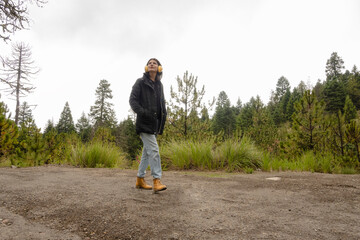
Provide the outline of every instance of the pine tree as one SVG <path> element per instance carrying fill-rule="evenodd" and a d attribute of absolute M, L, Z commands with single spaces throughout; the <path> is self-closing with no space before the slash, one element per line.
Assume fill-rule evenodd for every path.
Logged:
<path fill-rule="evenodd" d="M 31 109 L 26 109 L 25 112 L 27 112 L 26 116 L 24 117 L 22 117 L 22 121 L 19 128 L 19 139 L 18 137 L 19 142 L 21 142 L 24 136 L 24 139 L 30 136 L 32 137 L 33 136 L 38 132 L 40 133 L 40 129 L 38 129 L 36 124 L 35 121 L 32 116 Z M 28 110 L 30 110 L 30 115 L 28 111 Z"/>
<path fill-rule="evenodd" d="M 327 60 L 325 72 L 326 72 L 326 80 L 323 93 L 324 94 L 324 98 L 326 105 L 326 111 L 337 114 L 339 110 L 343 111 L 343 108 L 345 103 L 346 91 L 345 87 L 346 85 L 342 76 L 342 69 L 344 69 L 344 62 L 340 56 L 334 51 L 331 55 L 330 59 Z"/>
<path fill-rule="evenodd" d="M 56 129 L 53 121 L 49 119 L 46 124 L 44 130 L 43 134 L 45 135 L 54 130 L 55 132 L 56 130 Z"/>
<path fill-rule="evenodd" d="M 21 42 L 13 45 L 13 50 L 11 58 L 1 59 L 4 69 L 2 70 L 0 79 L 9 86 L 6 90 L 8 92 L 15 97 L 16 102 L 15 117 L 15 123 L 18 124 L 19 122 L 20 98 L 27 96 L 27 94 L 32 92 L 35 88 L 30 82 L 31 78 L 39 72 L 38 68 L 34 66 L 34 62 L 32 58 L 31 48 L 26 44 Z"/>
<path fill-rule="evenodd" d="M 290 84 L 288 80 L 288 79 L 283 76 L 281 76 L 278 80 L 276 85 L 276 89 L 274 97 L 274 101 L 277 103 L 281 101 L 282 97 L 290 90 Z"/>
<path fill-rule="evenodd" d="M 331 151 L 337 153 L 341 154 L 341 156 L 344 156 L 345 138 L 345 118 L 343 113 L 339 110 L 337 114 L 333 114 L 332 116 L 331 127 L 331 133 L 332 137 L 331 138 L 332 142 Z"/>
<path fill-rule="evenodd" d="M 273 121 L 270 113 L 267 109 L 262 102 L 258 96 L 257 98 L 257 108 L 253 111 L 252 120 L 253 124 L 248 129 L 247 133 L 256 144 L 264 149 L 268 149 L 269 151 L 273 147 L 275 140 L 277 136 L 277 129 Z"/>
<path fill-rule="evenodd" d="M 242 106 L 241 110 L 236 119 L 236 124 L 237 126 L 243 133 L 247 131 L 253 124 L 254 107 L 255 99 L 256 98 L 252 97 L 249 102 L 246 103 Z"/>
<path fill-rule="evenodd" d="M 356 109 L 356 108 L 350 98 L 348 94 L 346 97 L 344 109 L 345 122 L 348 123 L 350 123 L 351 120 L 355 119 L 357 114 Z"/>
<path fill-rule="evenodd" d="M 323 123 L 323 119 L 324 107 L 322 102 L 318 102 L 314 93 L 307 90 L 304 94 L 302 98 L 295 104 L 295 111 L 292 117 L 293 121 L 293 133 L 292 139 L 298 147 L 302 150 L 316 150 L 316 146 L 321 140 L 324 136 L 325 131 Z"/>
<path fill-rule="evenodd" d="M 127 153 L 130 159 L 135 159 L 137 154 L 141 149 L 142 144 L 141 140 L 137 134 L 136 135 L 135 125 L 133 121 L 132 121 L 130 117 L 129 116 L 127 120 L 121 121 L 119 125 L 116 130 L 116 140 L 117 144 L 123 151 Z"/>
<path fill-rule="evenodd" d="M 236 103 L 236 106 L 234 108 L 234 112 L 236 116 L 238 116 L 242 108 L 242 103 L 239 97 Z"/>
<path fill-rule="evenodd" d="M 360 123 L 359 119 L 354 119 L 356 120 L 352 120 L 346 127 L 346 132 L 345 132 L 349 143 L 352 143 L 355 149 L 357 158 L 360 164 Z"/>
<path fill-rule="evenodd" d="M 225 135 L 227 137 L 231 137 L 236 127 L 236 117 L 233 109 L 227 95 L 223 90 L 219 95 L 216 104 L 217 105 L 213 119 L 212 126 L 214 133 L 217 134 L 222 131 Z"/>
<path fill-rule="evenodd" d="M 68 102 L 66 102 L 63 110 L 60 116 L 60 118 L 56 127 L 58 133 L 71 133 L 75 131 L 75 128 L 71 112 Z"/>
<path fill-rule="evenodd" d="M 35 124 L 34 120 L 30 118 L 23 122 L 20 127 L 18 140 L 19 144 L 16 151 L 17 159 L 33 166 L 37 166 L 42 164 L 46 160 L 45 145 L 44 140 L 40 132 L 40 128 L 37 128 L 36 124 Z"/>
<path fill-rule="evenodd" d="M 56 128 L 56 127 L 53 121 L 49 119 L 46 124 L 44 130 L 43 134 L 44 148 L 45 154 L 46 152 L 46 157 L 44 161 L 45 164 L 53 163 L 56 157 L 56 152 L 60 144 L 56 139 L 58 134 Z"/>
<path fill-rule="evenodd" d="M 292 92 L 286 107 L 286 119 L 287 121 L 291 121 L 292 120 L 292 116 L 295 111 L 295 107 L 294 106 L 295 102 L 299 101 L 300 100 L 302 96 L 299 91 L 298 88 L 294 88 Z"/>
<path fill-rule="evenodd" d="M 81 116 L 78 120 L 76 124 L 76 128 L 77 132 L 79 135 L 82 141 L 83 142 L 87 142 L 89 141 L 91 137 L 91 133 L 92 129 L 89 118 L 86 116 L 84 112 L 83 112 Z"/>
<path fill-rule="evenodd" d="M 360 72 L 358 71 L 356 66 L 354 65 L 350 75 L 349 78 L 349 80 L 347 86 L 347 90 L 346 90 L 350 97 L 350 98 L 357 109 L 360 109 Z"/>
<path fill-rule="evenodd" d="M 239 114 L 236 118 L 236 125 L 239 130 L 243 133 L 244 133 L 248 132 L 251 127 L 253 126 L 254 122 L 254 116 L 258 113 L 264 108 L 264 104 L 261 100 L 259 96 L 257 94 L 256 98 L 252 97 L 251 97 L 250 101 L 243 105 Z"/>
<path fill-rule="evenodd" d="M 57 132 L 55 127 L 54 126 L 48 125 L 49 126 L 46 130 L 43 135 L 44 144 L 44 148 L 46 153 L 46 157 L 44 163 L 47 164 L 54 162 L 55 158 L 56 160 L 57 152 L 58 149 L 60 144 L 63 144 L 58 141 L 57 140 Z"/>
<path fill-rule="evenodd" d="M 201 121 L 206 122 L 204 121 L 209 121 L 210 119 L 209 112 L 208 114 L 208 109 L 206 107 L 202 107 L 204 108 L 201 110 Z"/>
<path fill-rule="evenodd" d="M 340 109 L 342 112 L 345 102 L 346 94 L 345 90 L 344 85 L 343 83 L 334 78 L 335 79 L 330 79 L 325 82 L 324 92 L 324 98 L 326 105 L 326 111 L 328 111 L 332 113 L 337 113 Z"/>
<path fill-rule="evenodd" d="M 25 102 L 24 101 L 20 107 L 19 114 L 19 124 L 21 125 L 23 123 L 27 122 L 31 119 L 33 119 L 32 112 L 31 108 L 30 107 L 26 101 Z"/>
<path fill-rule="evenodd" d="M 313 89 L 314 93 L 315 93 L 316 97 L 319 101 L 323 100 L 324 82 L 323 84 L 320 79 L 319 79 Z"/>
<path fill-rule="evenodd" d="M 331 55 L 330 59 L 327 60 L 326 65 L 325 73 L 326 73 L 327 80 L 334 79 L 339 79 L 342 73 L 342 69 L 344 69 L 344 63 L 343 59 L 339 56 L 338 56 L 337 52 L 333 52 Z"/>
<path fill-rule="evenodd" d="M 98 142 L 102 144 L 102 145 L 109 144 L 111 145 L 115 143 L 116 141 L 116 139 L 111 129 L 107 127 L 99 127 L 95 130 L 94 135 L 94 136 L 91 141 L 94 142 Z"/>
<path fill-rule="evenodd" d="M 18 132 L 18 128 L 15 123 L 14 121 L 10 120 L 10 116 L 6 116 L 7 112 L 7 108 L 5 104 L 2 102 L 0 102 L 0 162 L 10 156 L 14 151 L 15 147 L 17 143 Z"/>
<path fill-rule="evenodd" d="M 280 111 L 281 115 L 281 122 L 283 123 L 289 120 L 289 113 L 287 112 L 288 108 L 287 109 L 291 96 L 292 96 L 290 90 L 291 89 L 287 89 L 284 95 L 283 95 L 279 104 Z"/>
<path fill-rule="evenodd" d="M 97 127 L 101 126 L 104 127 L 108 127 L 113 128 L 116 126 L 117 122 L 115 114 L 115 112 L 112 107 L 113 107 L 113 104 L 108 101 L 113 98 L 112 94 L 112 90 L 110 89 L 110 85 L 107 80 L 103 79 L 104 80 L 101 80 L 95 94 L 96 98 L 95 105 L 91 106 L 90 112 L 89 116 L 92 118 L 93 124 Z"/>
<path fill-rule="evenodd" d="M 300 81 L 300 82 L 297 87 L 298 90 L 301 96 L 303 96 L 307 90 L 309 90 L 306 85 L 304 81 Z"/>
<path fill-rule="evenodd" d="M 199 117 L 195 116 L 199 111 L 205 108 L 211 108 L 215 100 L 210 103 L 208 107 L 205 106 L 202 101 L 205 94 L 205 90 L 204 85 L 199 92 L 196 87 L 197 83 L 197 78 L 190 74 L 190 76 L 186 70 L 182 79 L 178 75 L 177 80 L 178 89 L 176 93 L 171 85 L 170 91 L 171 95 L 170 102 L 168 108 L 168 121 L 169 123 L 166 129 L 168 135 L 177 136 L 180 138 L 188 138 L 190 134 L 190 136 L 196 138 L 200 138 L 209 131 L 209 127 L 205 122 L 201 122 Z"/>
<path fill-rule="evenodd" d="M 268 108 L 272 114 L 273 122 L 278 126 L 286 121 L 287 117 L 286 109 L 287 111 L 287 105 L 290 99 L 291 95 L 290 88 L 290 84 L 288 80 L 283 76 L 278 79 L 276 87 L 276 91 L 272 93 L 271 99 L 269 105 L 268 103 Z"/>

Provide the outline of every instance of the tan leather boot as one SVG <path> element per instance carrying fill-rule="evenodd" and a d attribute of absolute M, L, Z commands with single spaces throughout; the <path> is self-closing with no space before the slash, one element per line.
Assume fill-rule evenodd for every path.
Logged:
<path fill-rule="evenodd" d="M 152 188 L 152 186 L 146 184 L 145 179 L 143 178 L 137 177 L 136 184 L 136 188 L 141 189 L 151 190 Z"/>
<path fill-rule="evenodd" d="M 153 184 L 154 184 L 153 188 L 154 192 L 155 193 L 159 191 L 162 191 L 167 189 L 166 185 L 163 185 L 160 181 L 160 179 L 153 179 Z"/>

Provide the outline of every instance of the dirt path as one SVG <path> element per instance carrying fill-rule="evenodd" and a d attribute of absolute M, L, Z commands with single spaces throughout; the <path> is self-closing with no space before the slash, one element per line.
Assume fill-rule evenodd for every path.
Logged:
<path fill-rule="evenodd" d="M 288 172 L 282 173 L 226 174 L 214 173 L 178 172 L 164 171 L 163 182 L 168 185 L 168 190 L 157 194 L 144 190 L 134 189 L 136 171 L 113 169 L 85 169 L 50 166 L 18 169 L 0 168 L 0 239 L 120 239 L 288 239 L 360 239 L 360 175 L 338 175 Z M 278 181 L 267 178 L 280 177 Z M 150 175 L 145 179 L 150 183 Z"/>

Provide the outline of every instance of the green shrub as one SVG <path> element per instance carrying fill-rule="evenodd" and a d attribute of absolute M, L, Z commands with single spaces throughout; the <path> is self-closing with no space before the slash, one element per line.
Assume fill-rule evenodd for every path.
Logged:
<path fill-rule="evenodd" d="M 97 142 L 92 142 L 94 143 L 83 145 L 79 145 L 73 148 L 72 153 L 72 164 L 76 166 L 95 168 L 96 167 L 107 167 L 111 168 L 116 167 L 125 167 L 126 163 L 125 157 L 119 150 L 119 149 L 114 146 Z"/>
<path fill-rule="evenodd" d="M 319 171 L 318 165 L 316 159 L 316 158 L 312 151 L 307 151 L 300 157 L 300 161 L 302 164 L 301 163 L 302 170 L 307 171 L 315 172 Z"/>
<path fill-rule="evenodd" d="M 206 169 L 211 170 L 217 167 L 212 154 L 213 142 L 211 141 L 198 142 L 190 141 L 189 142 L 183 141 L 178 142 L 172 141 L 162 148 L 162 158 L 166 164 L 181 169 L 189 169 L 193 168 Z"/>
<path fill-rule="evenodd" d="M 323 156 L 318 156 L 318 160 L 320 172 L 327 173 L 331 173 L 333 172 L 333 168 L 332 157 L 330 154 L 327 154 Z"/>
<path fill-rule="evenodd" d="M 75 133 L 64 133 L 56 134 L 56 132 L 51 134 L 53 135 L 48 137 L 50 138 L 45 138 L 46 142 L 45 146 L 47 150 L 49 158 L 46 163 L 59 164 L 65 164 L 72 163 L 73 153 L 73 149 L 75 148 L 79 148 L 82 144 L 81 140 L 77 134 Z"/>
<path fill-rule="evenodd" d="M 295 158 L 286 158 L 286 155 L 278 156 L 268 153 L 264 153 L 258 149 L 250 139 L 245 136 L 240 139 L 229 139 L 221 143 L 217 143 L 208 140 L 201 142 L 187 141 L 173 141 L 161 147 L 162 165 L 168 167 L 174 167 L 178 169 L 221 170 L 226 170 L 230 172 L 239 171 L 250 173 L 259 168 L 265 171 L 304 171 L 330 173 L 347 173 L 352 174 L 358 172 L 357 168 L 359 167 L 356 162 L 345 159 L 334 159 L 334 156 L 329 153 L 316 154 L 312 151 L 307 151 Z"/>
<path fill-rule="evenodd" d="M 207 141 L 203 142 L 189 142 L 191 152 L 191 156 L 192 164 L 196 167 L 202 169 L 206 169 L 211 170 L 216 168 L 217 166 L 214 161 L 213 154 L 212 155 L 213 142 L 211 141 Z"/>
<path fill-rule="evenodd" d="M 256 169 L 260 168 L 262 163 L 262 154 L 247 137 L 243 137 L 240 141 L 229 139 L 217 146 L 213 140 L 208 140 L 200 142 L 190 141 L 183 141 L 177 142 L 173 141 L 167 144 L 161 149 L 163 162 L 173 167 L 180 169 L 194 169 L 221 170 L 225 169 L 231 172 L 234 171 L 244 171 L 251 173 Z"/>
<path fill-rule="evenodd" d="M 312 172 L 333 173 L 347 173 L 352 174 L 357 173 L 356 164 L 350 165 L 344 165 L 341 159 L 335 159 L 330 153 L 320 154 L 315 154 L 311 151 L 308 151 L 298 157 L 293 159 L 285 159 L 276 157 L 270 158 L 267 154 L 263 158 L 262 171 L 269 171 L 273 170 L 278 171 L 288 171 L 286 170 L 295 171 L 308 171 Z"/>
<path fill-rule="evenodd" d="M 233 171 L 238 171 L 247 168 L 256 169 L 261 168 L 262 162 L 262 158 L 263 154 L 256 147 L 253 142 L 252 143 L 248 137 L 244 137 L 239 141 L 232 139 L 227 140 L 224 142 L 216 149 L 217 153 L 217 161 L 220 165 L 224 165 L 228 171 L 232 172 Z"/>
<path fill-rule="evenodd" d="M 245 173 L 248 174 L 252 174 L 254 171 L 254 169 L 252 168 L 245 167 L 244 170 Z"/>
<path fill-rule="evenodd" d="M 358 172 L 355 168 L 349 167 L 344 167 L 343 169 L 342 167 L 341 173 L 344 174 L 357 174 Z"/>
<path fill-rule="evenodd" d="M 171 141 L 171 142 L 162 147 L 162 152 L 161 156 L 162 158 L 162 162 L 164 162 L 168 165 L 181 169 L 189 169 L 190 167 L 190 155 L 187 143 L 184 141 L 175 142 L 177 141 Z"/>

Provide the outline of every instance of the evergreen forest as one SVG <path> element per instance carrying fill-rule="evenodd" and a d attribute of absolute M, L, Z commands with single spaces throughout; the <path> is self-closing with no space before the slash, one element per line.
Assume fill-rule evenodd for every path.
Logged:
<path fill-rule="evenodd" d="M 326 80 L 318 80 L 315 86 L 307 86 L 303 81 L 292 87 L 285 75 L 279 78 L 268 103 L 263 103 L 259 96 L 252 97 L 248 102 L 242 104 L 240 96 L 235 104 L 231 103 L 227 94 L 223 91 L 209 103 L 204 104 L 205 86 L 197 86 L 197 77 L 185 71 L 182 78 L 177 76 L 177 86 L 171 86 L 170 99 L 166 99 L 168 116 L 164 134 L 158 137 L 163 169 L 174 169 L 218 170 L 222 171 L 251 173 L 255 171 L 306 171 L 330 173 L 358 173 L 360 164 L 360 73 L 355 64 L 351 70 L 345 69 L 343 59 L 334 51 L 325 64 Z M 88 113 L 83 112 L 80 118 L 74 121 L 69 104 L 66 102 L 57 123 L 49 120 L 43 130 L 36 125 L 32 112 L 32 106 L 25 101 L 20 103 L 20 98 L 32 92 L 31 76 L 38 72 L 31 59 L 31 49 L 24 43 L 13 44 L 12 58 L 2 58 L 1 76 L 2 94 L 11 94 L 16 101 L 16 109 L 9 109 L 5 102 L 0 101 L 0 165 L 22 167 L 49 164 L 64 164 L 82 167 L 104 167 L 137 168 L 141 157 L 142 143 L 135 131 L 135 114 L 129 115 L 126 120 L 118 122 L 111 100 L 113 96 L 110 84 L 105 78 L 100 81 L 95 93 L 95 100 Z M 208 115 L 213 108 L 213 115 Z"/>

